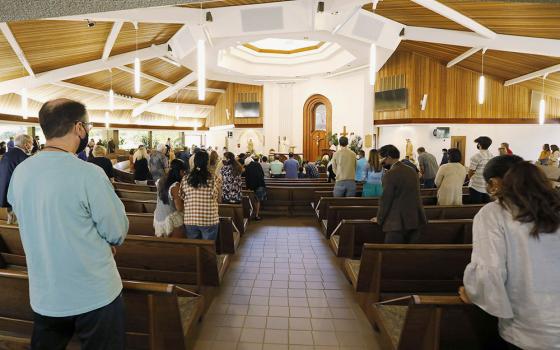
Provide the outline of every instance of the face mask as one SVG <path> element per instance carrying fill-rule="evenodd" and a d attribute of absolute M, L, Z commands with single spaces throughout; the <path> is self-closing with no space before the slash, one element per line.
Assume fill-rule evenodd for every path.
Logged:
<path fill-rule="evenodd" d="M 384 163 L 382 164 L 383 168 L 385 168 L 386 170 L 390 170 L 391 166 L 391 164 Z"/>
<path fill-rule="evenodd" d="M 82 152 L 86 147 L 88 144 L 88 135 L 87 131 L 84 137 L 85 138 L 80 138 L 80 143 L 78 147 L 78 148 L 75 153 L 78 154 Z"/>

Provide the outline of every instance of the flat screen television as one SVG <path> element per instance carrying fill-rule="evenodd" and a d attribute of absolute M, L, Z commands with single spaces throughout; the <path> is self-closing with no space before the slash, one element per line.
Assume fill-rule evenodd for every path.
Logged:
<path fill-rule="evenodd" d="M 448 127 L 437 127 L 433 132 L 433 136 L 437 137 L 435 138 L 446 139 L 450 137 L 450 128 Z"/>
<path fill-rule="evenodd" d="M 235 104 L 235 118 L 259 118 L 260 116 L 260 103 L 258 102 L 239 102 Z"/>
<path fill-rule="evenodd" d="M 408 89 L 404 88 L 389 90 L 377 92 L 375 94 L 375 111 L 386 111 L 404 109 L 408 108 Z"/>

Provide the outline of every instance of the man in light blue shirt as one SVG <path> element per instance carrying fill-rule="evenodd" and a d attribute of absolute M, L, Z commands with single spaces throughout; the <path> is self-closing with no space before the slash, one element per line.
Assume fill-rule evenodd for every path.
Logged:
<path fill-rule="evenodd" d="M 356 163 L 355 181 L 359 182 L 363 182 L 365 181 L 366 173 L 366 168 L 368 164 L 366 159 L 365 156 L 365 152 L 361 149 L 358 153 L 358 159 Z"/>
<path fill-rule="evenodd" d="M 70 100 L 60 99 L 45 103 L 39 113 L 39 122 L 47 140 L 44 150 L 23 162 L 14 171 L 8 192 L 8 198 L 18 218 L 21 237 L 27 260 L 31 306 L 34 312 L 34 327 L 31 344 L 32 349 L 64 349 L 75 332 L 85 349 L 124 349 L 124 308 L 121 294 L 122 284 L 113 256 L 114 246 L 122 244 L 128 230 L 128 223 L 123 204 L 116 195 L 111 184 L 102 169 L 93 164 L 81 161 L 75 155 L 85 148 L 91 127 L 84 105 Z"/>
<path fill-rule="evenodd" d="M 294 159 L 294 155 L 293 153 L 289 153 L 289 159 L 284 162 L 284 168 L 286 175 L 285 177 L 289 179 L 298 179 L 299 162 L 298 161 Z"/>

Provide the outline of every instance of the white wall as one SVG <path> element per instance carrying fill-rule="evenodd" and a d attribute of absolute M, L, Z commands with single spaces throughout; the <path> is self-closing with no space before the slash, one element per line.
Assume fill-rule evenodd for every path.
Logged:
<path fill-rule="evenodd" d="M 236 154 L 247 152 L 248 140 L 251 139 L 256 153 L 268 154 L 268 149 L 265 149 L 263 129 L 260 128 L 256 129 L 235 129 L 231 128 L 229 129 L 211 130 L 206 132 L 206 147 L 211 146 L 215 149 L 221 150 L 224 146 L 228 146 L 228 150 Z M 227 145 L 226 144 L 226 139 L 228 131 L 233 132 L 233 136 L 227 139 Z M 240 147 L 236 147 L 239 143 Z"/>
<path fill-rule="evenodd" d="M 303 111 L 304 105 L 308 98 L 316 93 L 326 96 L 331 102 L 333 108 L 332 119 L 332 125 L 333 133 L 340 133 L 345 125 L 348 132 L 352 132 L 363 137 L 367 133 L 372 133 L 371 127 L 373 115 L 373 107 L 372 103 L 373 97 L 366 70 L 328 79 L 319 78 L 292 84 L 264 84 L 264 130 L 266 142 L 266 149 L 273 148 L 278 149 L 278 137 L 286 136 L 291 145 L 296 146 L 296 152 L 303 152 Z"/>
<path fill-rule="evenodd" d="M 380 126 L 379 146 L 392 144 L 399 148 L 404 159 L 406 138 L 410 138 L 413 144 L 415 153 L 418 147 L 425 147 L 427 151 L 435 155 L 439 162 L 441 158 L 441 148 L 450 148 L 450 139 L 437 139 L 431 134 L 436 127 L 450 127 L 451 136 L 466 136 L 467 141 L 466 156 L 466 163 L 477 151 L 474 141 L 478 136 L 487 136 L 494 140 L 490 149 L 494 155 L 498 155 L 498 148 L 502 142 L 508 142 L 513 152 L 527 160 L 536 160 L 544 143 L 560 145 L 560 125 L 521 125 L 501 124 L 497 125 L 481 124 L 453 124 L 449 125 L 435 124 L 420 125 Z"/>

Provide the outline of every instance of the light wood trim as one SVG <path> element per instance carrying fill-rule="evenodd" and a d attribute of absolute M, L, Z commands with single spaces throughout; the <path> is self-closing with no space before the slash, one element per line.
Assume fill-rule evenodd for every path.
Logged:
<path fill-rule="evenodd" d="M 241 44 L 246 48 L 252 50 L 259 53 L 272 54 L 278 54 L 287 55 L 316 50 L 322 47 L 325 43 L 326 42 L 320 42 L 316 45 L 305 47 L 292 50 L 284 50 L 272 49 L 260 48 L 249 43 Z"/>
<path fill-rule="evenodd" d="M 538 124 L 538 120 L 536 118 L 528 119 L 504 118 L 497 119 L 483 118 L 478 119 L 472 118 L 394 118 L 396 119 L 375 120 L 374 124 L 378 126 L 387 125 L 414 124 L 437 124 L 441 123 L 450 124 Z M 547 119 L 545 124 L 560 124 L 560 119 Z"/>

